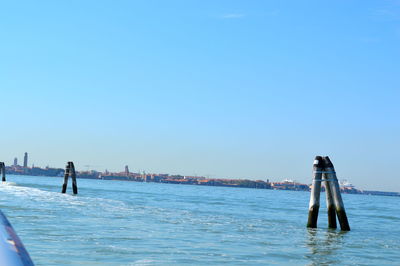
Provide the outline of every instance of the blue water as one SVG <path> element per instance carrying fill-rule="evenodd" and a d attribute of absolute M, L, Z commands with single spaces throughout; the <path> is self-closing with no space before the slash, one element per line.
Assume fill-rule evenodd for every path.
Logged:
<path fill-rule="evenodd" d="M 36 265 L 206 265 L 263 265 L 267 264 L 302 265 L 350 265 L 400 265 L 400 197 L 392 197 L 357 195 L 343 195 L 352 231 L 328 230 L 323 194 L 318 229 L 312 230 L 306 228 L 309 192 L 300 192 L 180 185 L 78 179 L 79 195 L 60 194 L 62 179 L 53 177 L 9 176 L 7 180 L 17 185 L 0 185 L 0 208 L 7 216 L 22 240 Z"/>

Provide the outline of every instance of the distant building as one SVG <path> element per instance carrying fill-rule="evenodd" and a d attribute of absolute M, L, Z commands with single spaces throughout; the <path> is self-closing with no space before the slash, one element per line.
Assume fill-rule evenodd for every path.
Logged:
<path fill-rule="evenodd" d="M 29 153 L 25 152 L 24 157 L 24 163 L 23 167 L 26 168 L 28 167 L 28 154 Z"/>
<path fill-rule="evenodd" d="M 308 185 L 299 183 L 293 180 L 289 179 L 286 179 L 280 182 L 273 182 L 272 181 L 271 186 L 273 189 L 282 190 L 298 190 L 307 191 L 311 188 Z"/>
<path fill-rule="evenodd" d="M 128 176 L 129 176 L 129 169 L 127 164 L 125 167 L 125 175 Z"/>
<path fill-rule="evenodd" d="M 15 156 L 13 166 L 17 166 L 18 164 L 18 160 Z"/>

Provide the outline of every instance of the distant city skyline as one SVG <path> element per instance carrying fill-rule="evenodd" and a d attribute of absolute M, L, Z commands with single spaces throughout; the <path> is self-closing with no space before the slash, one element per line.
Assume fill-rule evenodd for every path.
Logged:
<path fill-rule="evenodd" d="M 313 158 L 317 155 L 330 155 L 340 179 L 346 178 L 358 188 L 400 192 L 400 174 L 392 169 L 397 163 L 397 152 L 400 148 L 400 18 L 399 1 L 310 1 L 305 4 L 299 1 L 159 1 L 155 4 L 147 1 L 40 1 L 4 2 L 0 11 L 0 64 L 2 131 L 0 143 L 0 160 L 11 164 L 16 155 L 23 166 L 23 152 L 29 152 L 29 165 L 64 167 L 67 161 L 75 161 L 77 169 L 88 169 L 118 171 L 128 165 L 132 171 L 145 170 L 150 172 L 230 178 L 291 178 L 303 183 L 310 183 Z"/>
<path fill-rule="evenodd" d="M 128 175 L 133 173 L 142 174 L 146 173 L 149 174 L 165 174 L 169 175 L 171 173 L 163 172 L 151 172 L 143 170 L 138 170 L 133 172 L 129 170 L 129 165 L 125 165 L 124 169 L 116 169 L 110 172 L 119 173 L 123 173 L 124 175 Z M 300 181 L 296 179 L 291 180 L 286 177 L 273 177 L 271 176 L 263 178 L 251 178 L 251 176 L 243 177 L 243 176 L 239 178 L 234 176 L 233 178 L 239 179 L 262 180 L 268 182 L 266 183 L 270 182 L 270 178 L 275 179 L 271 182 L 279 182 L 283 181 L 296 182 Z M 190 175 L 179 173 L 172 173 L 179 176 L 198 177 L 224 179 L 229 179 L 233 177 L 225 177 L 221 176 L 217 177 L 210 177 L 208 174 L 207 176 L 194 174 L 195 175 Z M 85 165 L 80 169 L 76 169 L 79 171 L 94 171 L 107 174 L 110 173 L 109 169 L 100 170 L 98 169 L 91 169 L 89 165 Z M 19 166 L 17 162 L 17 157 L 14 158 L 13 166 L 16 167 L 29 168 L 29 166 L 25 166 L 27 163 L 28 153 L 25 151 L 24 156 L 24 166 Z M 338 181 L 345 183 L 350 184 L 346 178 L 341 177 Z M 52 167 L 47 164 L 46 166 L 36 166 L 40 168 L 45 168 Z M 305 184 L 311 183 L 311 180 L 306 179 Z M 52 168 L 57 168 L 64 169 L 64 167 L 54 167 Z M 34 166 L 32 163 L 32 170 Z M 87 169 L 83 169 L 84 166 Z"/>

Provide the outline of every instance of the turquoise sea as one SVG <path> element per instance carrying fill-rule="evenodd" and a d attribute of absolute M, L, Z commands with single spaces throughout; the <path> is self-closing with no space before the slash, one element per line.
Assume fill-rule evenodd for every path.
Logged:
<path fill-rule="evenodd" d="M 309 196 L 309 192 L 279 191 L 254 189 L 163 184 L 78 179 L 79 195 L 60 194 L 62 178 L 50 177 L 15 176 L 9 175 L 6 180 L 17 184 L 0 185 L 0 208 L 6 215 L 22 240 L 36 265 L 226 265 L 400 265 L 400 197 L 393 197 L 358 195 L 343 195 L 344 201 L 352 231 L 328 230 L 325 207 L 325 195 L 321 195 L 322 202 L 318 230 L 306 229 Z M 67 193 L 71 193 L 70 183 Z"/>

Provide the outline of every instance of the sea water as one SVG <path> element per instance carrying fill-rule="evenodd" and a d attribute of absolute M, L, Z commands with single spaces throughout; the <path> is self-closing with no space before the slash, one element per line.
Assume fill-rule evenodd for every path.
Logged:
<path fill-rule="evenodd" d="M 348 232 L 327 229 L 327 218 L 324 202 L 325 195 L 321 194 L 321 205 L 318 229 L 306 229 L 308 210 L 309 192 L 283 191 L 222 187 L 218 187 L 78 179 L 79 195 L 73 196 L 69 183 L 68 194 L 60 194 L 63 178 L 49 177 L 15 176 L 10 175 L 6 178 L 13 183 L 0 185 L 0 208 L 6 215 L 17 232 L 36 265 L 223 265 L 268 265 L 272 264 L 291 265 L 351 265 L 400 265 L 400 197 L 357 195 L 342 195 L 352 231 Z"/>

